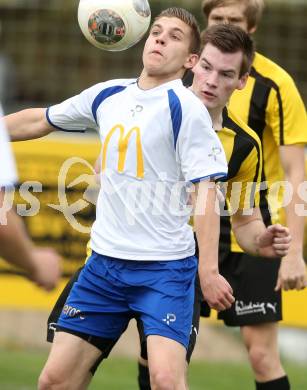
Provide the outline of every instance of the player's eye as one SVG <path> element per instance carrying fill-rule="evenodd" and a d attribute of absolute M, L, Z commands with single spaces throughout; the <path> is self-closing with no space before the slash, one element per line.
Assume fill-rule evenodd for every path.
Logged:
<path fill-rule="evenodd" d="M 179 41 L 181 39 L 180 36 L 179 36 L 175 34 L 173 34 L 172 37 L 174 40 Z"/>
<path fill-rule="evenodd" d="M 206 64 L 203 64 L 202 67 L 204 70 L 209 71 L 210 70 L 210 66 Z"/>
<path fill-rule="evenodd" d="M 242 20 L 238 18 L 230 18 L 229 21 L 230 19 L 230 23 L 235 24 L 242 22 Z"/>
<path fill-rule="evenodd" d="M 223 18 L 219 16 L 214 16 L 213 15 L 212 20 L 219 23 L 223 22 Z"/>
<path fill-rule="evenodd" d="M 160 32 L 160 31 L 156 29 L 151 31 L 151 35 L 157 36 Z"/>

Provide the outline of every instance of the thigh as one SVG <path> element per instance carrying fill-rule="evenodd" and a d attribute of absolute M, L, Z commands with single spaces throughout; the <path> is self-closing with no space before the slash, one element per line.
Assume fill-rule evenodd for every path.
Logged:
<path fill-rule="evenodd" d="M 241 326 L 241 331 L 242 337 L 244 342 L 247 347 L 254 344 L 259 345 L 261 344 L 266 345 L 277 345 L 278 333 L 278 324 L 275 322 L 270 322 L 263 324 L 251 325 Z"/>
<path fill-rule="evenodd" d="M 49 355 L 48 359 L 44 367 L 42 374 L 48 377 L 55 383 L 59 382 L 65 384 L 65 388 L 70 389 L 75 389 L 84 388 L 84 386 L 89 380 L 89 373 L 90 369 L 100 356 L 101 352 L 100 350 L 82 339 L 74 335 L 62 332 L 57 332 L 54 339 Z"/>
<path fill-rule="evenodd" d="M 274 322 L 278 321 L 282 319 L 281 308 L 281 291 L 274 291 L 276 283 L 280 264 L 280 259 L 269 259 L 260 257 L 256 257 L 243 253 L 233 253 L 231 252 L 220 265 L 220 271 L 232 286 L 236 300 L 230 309 L 220 312 L 218 318 L 223 319 L 226 325 L 233 326 L 240 326 Z"/>
<path fill-rule="evenodd" d="M 268 323 L 246 326 L 241 326 L 241 332 L 243 340 L 248 350 L 254 347 L 272 352 L 276 352 L 278 355 L 278 325 L 275 321 L 274 323 Z"/>
<path fill-rule="evenodd" d="M 151 377 L 159 374 L 174 378 L 176 383 L 176 388 L 185 388 L 186 355 L 186 350 L 183 345 L 174 340 L 156 335 L 147 336 L 148 360 L 149 369 Z"/>

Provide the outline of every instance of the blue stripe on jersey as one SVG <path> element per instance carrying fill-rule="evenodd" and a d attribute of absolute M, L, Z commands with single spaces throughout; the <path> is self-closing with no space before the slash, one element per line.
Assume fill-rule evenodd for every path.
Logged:
<path fill-rule="evenodd" d="M 55 128 L 62 131 L 69 132 L 78 132 L 83 133 L 86 131 L 84 130 L 71 130 L 62 128 L 54 124 L 51 120 L 49 115 L 49 111 L 50 107 L 48 107 L 46 111 L 46 118 L 49 124 Z"/>
<path fill-rule="evenodd" d="M 176 145 L 182 121 L 182 109 L 180 101 L 178 97 L 172 89 L 168 91 L 169 106 L 171 111 L 171 116 L 173 128 L 174 140 L 174 146 L 176 150 Z"/>
<path fill-rule="evenodd" d="M 97 111 L 101 103 L 106 99 L 111 96 L 124 90 L 127 86 L 112 86 L 114 87 L 110 87 L 103 90 L 97 95 L 92 104 L 92 112 L 96 123 L 98 124 L 97 121 Z"/>
<path fill-rule="evenodd" d="M 204 180 L 213 178 L 215 179 L 219 179 L 227 177 L 227 173 L 223 172 L 220 172 L 216 173 L 199 178 L 191 180 L 192 184 L 193 182 L 194 184 Z"/>

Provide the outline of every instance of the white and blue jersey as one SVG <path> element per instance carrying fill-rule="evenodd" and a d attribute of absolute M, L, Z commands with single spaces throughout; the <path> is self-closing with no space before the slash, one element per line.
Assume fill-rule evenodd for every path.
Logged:
<path fill-rule="evenodd" d="M 98 199 L 96 220 L 93 225 L 91 235 L 91 248 L 98 254 L 126 260 L 174 260 L 186 258 L 195 254 L 195 245 L 192 230 L 188 223 L 190 215 L 189 194 L 191 184 L 207 178 L 218 178 L 227 175 L 226 158 L 221 144 L 212 127 L 211 118 L 202 103 L 192 92 L 185 88 L 180 80 L 175 80 L 148 90 L 139 89 L 136 79 L 123 79 L 100 83 L 65 101 L 48 109 L 47 118 L 50 124 L 59 129 L 69 131 L 82 131 L 88 128 L 94 128 L 99 132 L 102 144 L 101 188 Z"/>
<path fill-rule="evenodd" d="M 0 187 L 8 187 L 12 186 L 16 183 L 17 179 L 17 175 L 13 155 L 11 149 L 7 132 L 2 119 L 3 113 L 0 105 Z"/>

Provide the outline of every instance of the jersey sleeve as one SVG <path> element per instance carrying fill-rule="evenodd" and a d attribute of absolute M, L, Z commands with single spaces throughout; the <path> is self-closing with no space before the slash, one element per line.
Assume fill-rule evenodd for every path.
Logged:
<path fill-rule="evenodd" d="M 73 132 L 73 131 L 82 132 L 89 128 L 97 130 L 98 128 L 93 112 L 93 104 L 97 95 L 102 88 L 103 90 L 103 83 L 89 88 L 83 91 L 79 94 L 66 100 L 59 104 L 49 107 L 46 112 L 46 116 L 48 121 L 51 125 L 59 130 Z"/>
<path fill-rule="evenodd" d="M 269 103 L 267 110 L 268 122 L 270 123 L 275 141 L 279 145 L 289 145 L 303 143 L 307 143 L 307 119 L 305 107 L 301 97 L 293 80 L 290 76 L 286 74 L 282 82 L 278 87 L 272 89 L 269 99 Z"/>
<path fill-rule="evenodd" d="M 210 178 L 215 179 L 227 176 L 227 162 L 223 147 L 218 137 L 212 127 L 211 119 L 205 107 L 201 105 L 196 104 L 196 106 L 184 115 L 176 146 L 177 156 L 180 162 L 181 170 L 184 178 L 186 182 L 191 182 L 195 183 Z"/>
<path fill-rule="evenodd" d="M 17 175 L 16 171 L 15 162 L 11 149 L 8 136 L 2 117 L 2 110 L 0 106 L 0 187 L 13 186 L 17 181 Z"/>

